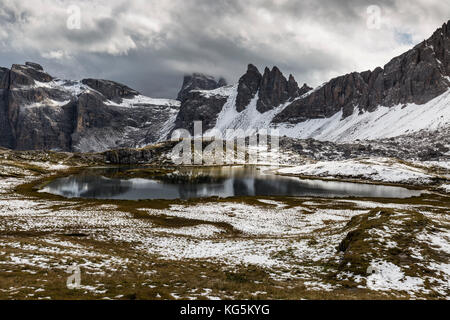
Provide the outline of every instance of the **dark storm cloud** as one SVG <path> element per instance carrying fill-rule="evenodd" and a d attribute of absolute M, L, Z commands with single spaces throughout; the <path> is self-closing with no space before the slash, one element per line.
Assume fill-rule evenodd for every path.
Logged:
<path fill-rule="evenodd" d="M 261 0 L 248 1 L 232 0 L 174 0 L 168 1 L 136 0 L 132 1 L 118 0 L 77 1 L 55 0 L 0 0 L 0 65 L 4 66 L 29 60 L 40 62 L 50 73 L 69 78 L 98 77 L 124 82 L 146 94 L 157 97 L 174 97 L 181 84 L 183 73 L 200 72 L 226 77 L 229 82 L 235 82 L 244 73 L 248 63 L 255 63 L 259 68 L 276 65 L 286 74 L 292 73 L 300 83 L 306 82 L 314 86 L 342 73 L 371 69 L 386 62 L 429 36 L 432 32 L 450 17 L 450 5 L 440 0 L 416 0 L 412 1 L 394 0 L 367 1 Z M 73 30 L 66 28 L 69 5 L 77 5 L 81 11 L 81 29 Z M 367 27 L 367 8 L 372 5 L 379 6 L 381 17 L 379 28 L 373 29 Z"/>

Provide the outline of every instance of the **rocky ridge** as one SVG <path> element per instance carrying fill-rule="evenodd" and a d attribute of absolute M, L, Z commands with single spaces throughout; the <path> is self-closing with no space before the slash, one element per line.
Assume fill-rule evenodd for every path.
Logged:
<path fill-rule="evenodd" d="M 354 112 L 373 111 L 379 106 L 385 106 L 389 107 L 400 104 L 414 103 L 421 105 L 442 94 L 449 89 L 450 83 L 450 21 L 436 31 L 431 37 L 400 56 L 394 58 L 382 68 L 379 67 L 372 71 L 367 71 L 360 73 L 356 72 L 335 78 L 326 83 L 307 96 L 294 102 L 274 118 L 274 123 L 281 123 L 285 122 L 294 123 L 316 118 L 327 118 L 342 110 L 344 118 L 349 116 Z"/>

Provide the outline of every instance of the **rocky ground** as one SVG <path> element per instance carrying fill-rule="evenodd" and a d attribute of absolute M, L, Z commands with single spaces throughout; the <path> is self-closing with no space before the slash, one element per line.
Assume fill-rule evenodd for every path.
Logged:
<path fill-rule="evenodd" d="M 280 141 L 280 145 L 284 153 L 289 152 L 311 159 L 324 161 L 352 159 L 366 157 L 385 157 L 406 160 L 431 161 L 450 161 L 450 127 L 444 127 L 434 131 L 425 130 L 392 138 L 373 140 L 366 140 L 356 141 L 352 143 L 335 143 L 327 141 L 320 141 L 312 139 L 303 140 L 284 137 Z"/>
<path fill-rule="evenodd" d="M 421 197 L 406 199 L 337 199 L 269 197 L 226 199 L 207 199 L 192 201 L 123 201 L 69 200 L 36 192 L 32 187 L 46 181 L 53 176 L 70 174 L 76 166 L 100 165 L 105 155 L 83 155 L 0 150 L 0 299 L 335 299 L 377 298 L 386 299 L 448 299 L 450 295 L 450 196 L 444 192 L 426 191 Z M 81 287 L 76 290 L 67 289 L 66 282 L 70 274 L 65 272 L 74 262 L 81 267 Z M 428 174 L 437 166 L 429 165 Z"/>

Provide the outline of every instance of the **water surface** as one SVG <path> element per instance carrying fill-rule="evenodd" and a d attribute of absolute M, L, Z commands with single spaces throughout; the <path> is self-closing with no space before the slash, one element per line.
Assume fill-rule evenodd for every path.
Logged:
<path fill-rule="evenodd" d="M 183 168 L 178 170 L 176 174 L 168 177 L 193 177 L 192 182 L 185 179 L 171 179 L 166 177 L 151 179 L 135 178 L 131 179 L 107 178 L 128 168 L 89 169 L 79 174 L 57 179 L 48 184 L 39 191 L 71 198 L 134 200 L 157 199 L 187 199 L 211 197 L 266 196 L 274 196 L 323 197 L 328 198 L 351 197 L 398 198 L 406 198 L 420 195 L 421 191 L 408 189 L 400 187 L 341 182 L 301 179 L 265 173 L 269 168 L 248 166 L 244 167 L 196 168 Z"/>

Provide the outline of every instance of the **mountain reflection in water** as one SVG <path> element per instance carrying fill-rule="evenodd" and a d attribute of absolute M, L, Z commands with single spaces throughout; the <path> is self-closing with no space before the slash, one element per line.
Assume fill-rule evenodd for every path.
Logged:
<path fill-rule="evenodd" d="M 39 191 L 69 198 L 77 198 L 131 200 L 158 199 L 187 199 L 211 197 L 219 197 L 223 198 L 241 196 L 300 196 L 333 198 L 342 197 L 406 198 L 420 195 L 421 191 L 407 189 L 400 187 L 328 181 L 302 179 L 263 173 L 267 168 L 250 167 L 192 168 L 183 168 L 178 170 L 178 174 L 192 176 L 198 175 L 214 177 L 211 181 L 198 183 L 186 182 L 171 182 L 164 179 L 158 180 L 137 178 L 127 179 L 108 178 L 104 177 L 123 170 L 123 168 L 101 169 L 91 169 L 80 174 L 54 180 Z"/>

